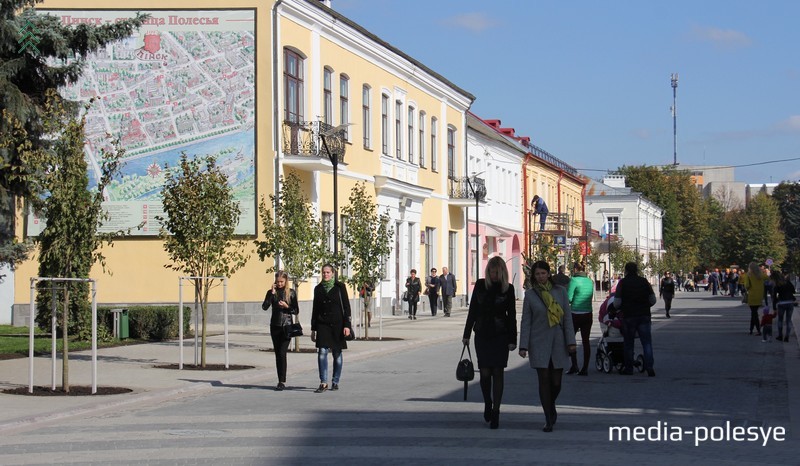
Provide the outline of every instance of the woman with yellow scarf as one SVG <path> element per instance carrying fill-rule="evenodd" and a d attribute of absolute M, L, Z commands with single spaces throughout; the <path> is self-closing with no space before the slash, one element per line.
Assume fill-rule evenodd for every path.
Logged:
<path fill-rule="evenodd" d="M 561 389 L 561 382 L 564 368 L 571 364 L 570 354 L 576 352 L 576 344 L 570 307 L 566 289 L 552 282 L 549 263 L 538 261 L 531 266 L 534 278 L 533 285 L 525 294 L 520 331 L 519 355 L 524 358 L 529 356 L 530 366 L 536 370 L 539 384 L 539 396 L 545 416 L 544 432 L 551 432 L 557 419 L 556 400 Z"/>

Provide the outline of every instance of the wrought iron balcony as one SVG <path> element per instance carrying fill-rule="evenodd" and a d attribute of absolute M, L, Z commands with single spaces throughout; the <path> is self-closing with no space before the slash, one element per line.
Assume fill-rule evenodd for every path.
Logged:
<path fill-rule="evenodd" d="M 469 200 L 473 201 L 477 198 L 480 202 L 484 200 L 487 192 L 484 179 L 474 176 L 472 177 L 454 177 L 449 179 L 449 196 L 451 200 Z M 471 205 L 473 202 L 470 202 L 463 205 Z"/>
<path fill-rule="evenodd" d="M 331 132 L 337 128 L 320 121 L 304 121 L 300 122 L 284 121 L 283 126 L 283 151 L 285 156 L 297 156 L 330 159 L 324 148 L 323 137 L 332 156 L 337 157 L 339 163 L 343 163 L 346 147 L 346 128 Z"/>

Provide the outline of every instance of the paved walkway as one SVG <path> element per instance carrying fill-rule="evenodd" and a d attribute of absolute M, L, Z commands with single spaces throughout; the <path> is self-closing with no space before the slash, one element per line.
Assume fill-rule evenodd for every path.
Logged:
<path fill-rule="evenodd" d="M 152 365 L 178 362 L 176 343 L 139 345 L 100 350 L 99 384 L 134 388 L 133 394 L 79 398 L 0 395 L 0 464 L 193 464 L 300 464 L 315 463 L 396 464 L 472 464 L 479 462 L 518 464 L 603 464 L 622 463 L 675 464 L 698 460 L 703 464 L 796 464 L 800 449 L 800 402 L 795 394 L 800 386 L 800 349 L 794 336 L 790 343 L 764 343 L 747 333 L 749 310 L 737 301 L 701 293 L 679 293 L 671 320 L 664 319 L 661 302 L 654 309 L 654 338 L 657 376 L 604 374 L 591 369 L 589 377 L 565 376 L 556 429 L 551 435 L 543 433 L 534 372 L 514 353 L 509 360 L 500 430 L 490 431 L 482 420 L 482 401 L 477 381 L 470 383 L 468 401 L 463 401 L 463 386 L 453 377 L 465 315 L 462 309 L 450 318 L 425 316 L 414 322 L 399 318 L 386 319 L 383 335 L 403 340 L 354 342 L 345 353 L 345 367 L 339 392 L 311 393 L 318 383 L 315 354 L 290 354 L 288 390 L 276 393 L 273 354 L 261 350 L 271 344 L 265 333 L 233 333 L 230 337 L 230 363 L 257 366 L 247 371 L 207 372 L 155 369 Z M 0 361 L 0 385 L 27 385 L 27 359 Z M 73 384 L 89 384 L 88 354 L 71 366 Z M 611 428 L 639 428 L 644 432 L 644 440 L 608 440 Z M 49 361 L 37 357 L 36 385 L 49 385 Z M 209 362 L 222 362 L 221 337 L 215 337 L 209 349 Z M 738 429 L 760 435 L 757 441 L 724 440 Z M 775 438 L 776 429 L 786 430 L 784 442 Z M 186 362 L 193 360 L 193 350 L 187 348 Z"/>

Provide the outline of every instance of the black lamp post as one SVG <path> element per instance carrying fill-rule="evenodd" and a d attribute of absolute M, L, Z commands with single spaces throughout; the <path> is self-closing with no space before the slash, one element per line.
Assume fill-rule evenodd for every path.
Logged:
<path fill-rule="evenodd" d="M 476 214 L 475 218 L 476 230 L 475 234 L 476 238 L 476 256 L 475 269 L 476 283 L 480 276 L 480 240 L 479 227 L 480 223 L 479 218 L 479 202 L 485 198 L 486 194 L 486 188 L 484 183 L 478 183 L 478 179 L 477 176 L 485 172 L 480 172 L 473 175 L 472 174 L 473 182 L 470 181 L 470 177 L 466 177 L 465 179 L 475 199 Z"/>
<path fill-rule="evenodd" d="M 334 223 L 333 229 L 334 241 L 334 257 L 338 257 L 338 163 L 343 160 L 346 148 L 345 139 L 345 130 L 350 123 L 343 124 L 335 127 L 330 127 L 323 131 L 322 126 L 329 126 L 320 121 L 320 127 L 319 136 L 328 157 L 333 167 L 333 191 L 334 211 L 333 215 Z"/>

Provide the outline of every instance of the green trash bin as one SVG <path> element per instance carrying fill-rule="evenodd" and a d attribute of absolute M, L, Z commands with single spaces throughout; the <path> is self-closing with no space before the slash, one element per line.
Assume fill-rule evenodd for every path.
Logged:
<path fill-rule="evenodd" d="M 120 313 L 119 333 L 118 338 L 121 339 L 129 339 L 129 314 L 128 309 L 123 309 Z"/>

